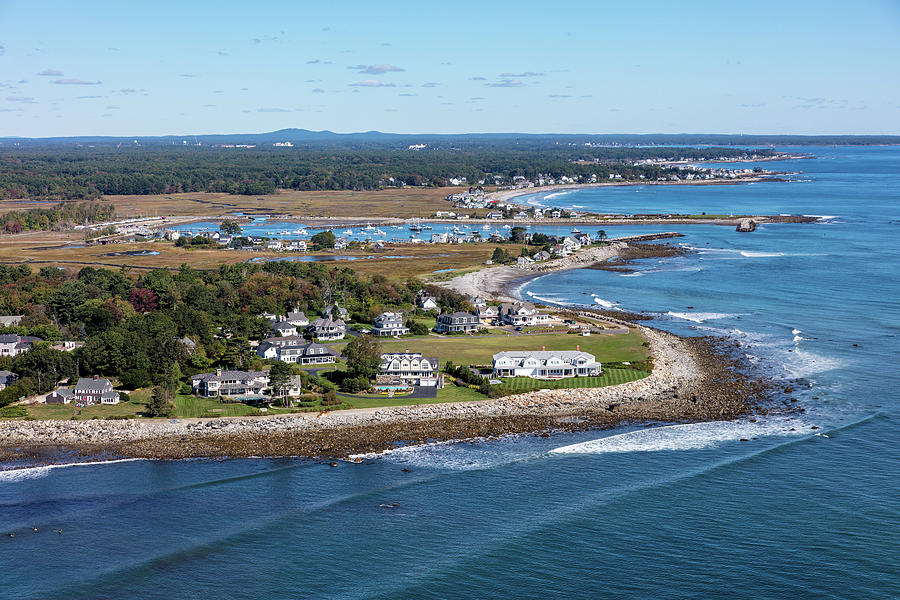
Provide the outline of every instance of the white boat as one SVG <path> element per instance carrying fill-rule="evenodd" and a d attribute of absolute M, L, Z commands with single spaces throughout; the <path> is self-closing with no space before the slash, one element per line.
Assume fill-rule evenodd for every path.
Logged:
<path fill-rule="evenodd" d="M 304 229 L 299 229 L 301 230 L 297 230 L 295 233 L 299 235 L 308 235 L 308 232 Z"/>
<path fill-rule="evenodd" d="M 502 226 L 504 227 L 502 228 L 507 229 L 511 229 L 511 225 L 507 224 L 506 224 Z"/>
<path fill-rule="evenodd" d="M 367 226 L 363 229 L 366 231 L 372 231 L 376 229 L 370 224 L 367 224 Z"/>
<path fill-rule="evenodd" d="M 352 229 L 348 229 L 342 232 L 343 233 L 341 234 L 349 236 L 354 234 L 353 233 Z"/>
<path fill-rule="evenodd" d="M 487 231 L 491 229 L 491 226 L 487 224 L 485 224 L 480 228 L 483 230 Z"/>
<path fill-rule="evenodd" d="M 385 232 L 379 229 L 376 229 L 374 232 L 375 235 L 381 236 L 385 236 L 386 234 Z"/>

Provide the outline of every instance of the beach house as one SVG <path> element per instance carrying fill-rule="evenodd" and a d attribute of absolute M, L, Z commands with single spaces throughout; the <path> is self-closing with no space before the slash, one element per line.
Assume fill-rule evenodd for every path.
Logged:
<path fill-rule="evenodd" d="M 259 371 L 219 370 L 214 372 L 198 374 L 191 377 L 193 393 L 203 397 L 216 397 L 223 396 L 234 397 L 261 396 L 269 383 L 269 378 L 267 372 Z"/>
<path fill-rule="evenodd" d="M 519 302 L 515 303 L 502 303 L 499 310 L 499 318 L 504 323 L 515 326 L 532 326 L 549 322 L 549 315 L 537 311 L 533 304 L 525 302 Z"/>
<path fill-rule="evenodd" d="M 563 378 L 582 376 L 595 376 L 601 374 L 601 365 L 592 354 L 580 351 L 580 346 L 576 346 L 576 351 L 529 351 L 525 350 L 505 351 L 493 355 L 493 377 Z"/>
<path fill-rule="evenodd" d="M 261 342 L 256 351 L 257 355 L 265 359 L 274 359 L 289 363 L 294 363 L 304 365 L 334 363 L 339 353 L 326 345 L 313 342 L 308 342 L 298 336 L 290 336 L 282 338 L 270 338 Z M 289 340 L 286 344 L 283 340 Z"/>
<path fill-rule="evenodd" d="M 119 394 L 113 390 L 113 386 L 109 379 L 101 378 L 96 375 L 91 378 L 79 378 L 74 388 L 74 399 L 78 402 L 86 404 L 119 404 Z"/>
<path fill-rule="evenodd" d="M 378 383 L 390 383 L 396 381 L 401 381 L 410 385 L 433 387 L 439 385 L 439 360 L 435 357 L 425 357 L 420 353 L 402 352 L 404 353 L 386 353 L 381 355 L 381 362 L 377 379 Z"/>
<path fill-rule="evenodd" d="M 13 334 L 0 335 L 0 356 L 7 356 L 14 357 L 31 349 L 34 343 L 44 341 L 34 336 L 21 336 Z"/>

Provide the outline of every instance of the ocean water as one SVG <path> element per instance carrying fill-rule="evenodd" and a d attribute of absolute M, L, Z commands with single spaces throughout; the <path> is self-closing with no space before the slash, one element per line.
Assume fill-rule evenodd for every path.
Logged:
<path fill-rule="evenodd" d="M 900 369 L 897 365 L 900 301 L 900 148 L 813 148 L 816 159 L 763 165 L 805 171 L 808 181 L 734 186 L 622 188 L 578 191 L 551 200 L 602 210 L 806 213 L 831 217 L 818 224 L 764 226 L 749 235 L 714 226 L 680 227 L 687 237 L 676 240 L 698 250 L 688 256 L 643 263 L 633 275 L 589 270 L 556 273 L 530 282 L 521 292 L 560 303 L 606 305 L 654 312 L 656 326 L 691 335 L 723 335 L 739 340 L 750 358 L 774 377 L 803 377 L 811 387 L 794 392 L 806 413 L 731 422 L 644 427 L 407 448 L 335 468 L 296 460 L 132 461 L 0 473 L 0 535 L 0 555 L 6 566 L 0 577 L 0 597 L 17 598 L 839 598 L 900 598 Z"/>

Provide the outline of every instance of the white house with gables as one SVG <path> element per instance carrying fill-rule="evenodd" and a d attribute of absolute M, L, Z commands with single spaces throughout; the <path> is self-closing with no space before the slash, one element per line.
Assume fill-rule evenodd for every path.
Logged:
<path fill-rule="evenodd" d="M 381 363 L 379 369 L 378 381 L 385 383 L 398 380 L 411 385 L 434 387 L 439 385 L 439 362 L 437 357 L 425 357 L 420 353 L 406 353 L 386 353 L 381 355 Z"/>
<path fill-rule="evenodd" d="M 409 328 L 405 327 L 403 320 L 403 314 L 399 312 L 383 312 L 375 320 L 373 332 L 376 336 L 400 336 L 409 334 Z"/>
<path fill-rule="evenodd" d="M 580 351 L 580 349 L 573 351 L 526 351 L 522 350 L 501 352 L 493 355 L 493 377 L 515 377 L 548 378 L 552 379 L 582 376 L 595 376 L 601 374 L 601 365 L 592 354 Z"/>

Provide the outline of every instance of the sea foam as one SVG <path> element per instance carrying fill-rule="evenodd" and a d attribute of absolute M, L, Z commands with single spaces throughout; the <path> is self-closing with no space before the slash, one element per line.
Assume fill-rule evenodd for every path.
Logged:
<path fill-rule="evenodd" d="M 762 437 L 809 435 L 809 425 L 782 418 L 777 418 L 755 423 L 745 420 L 722 422 L 708 422 L 666 426 L 639 430 L 552 449 L 550 454 L 591 454 L 690 450 L 708 448 L 722 443 Z"/>

